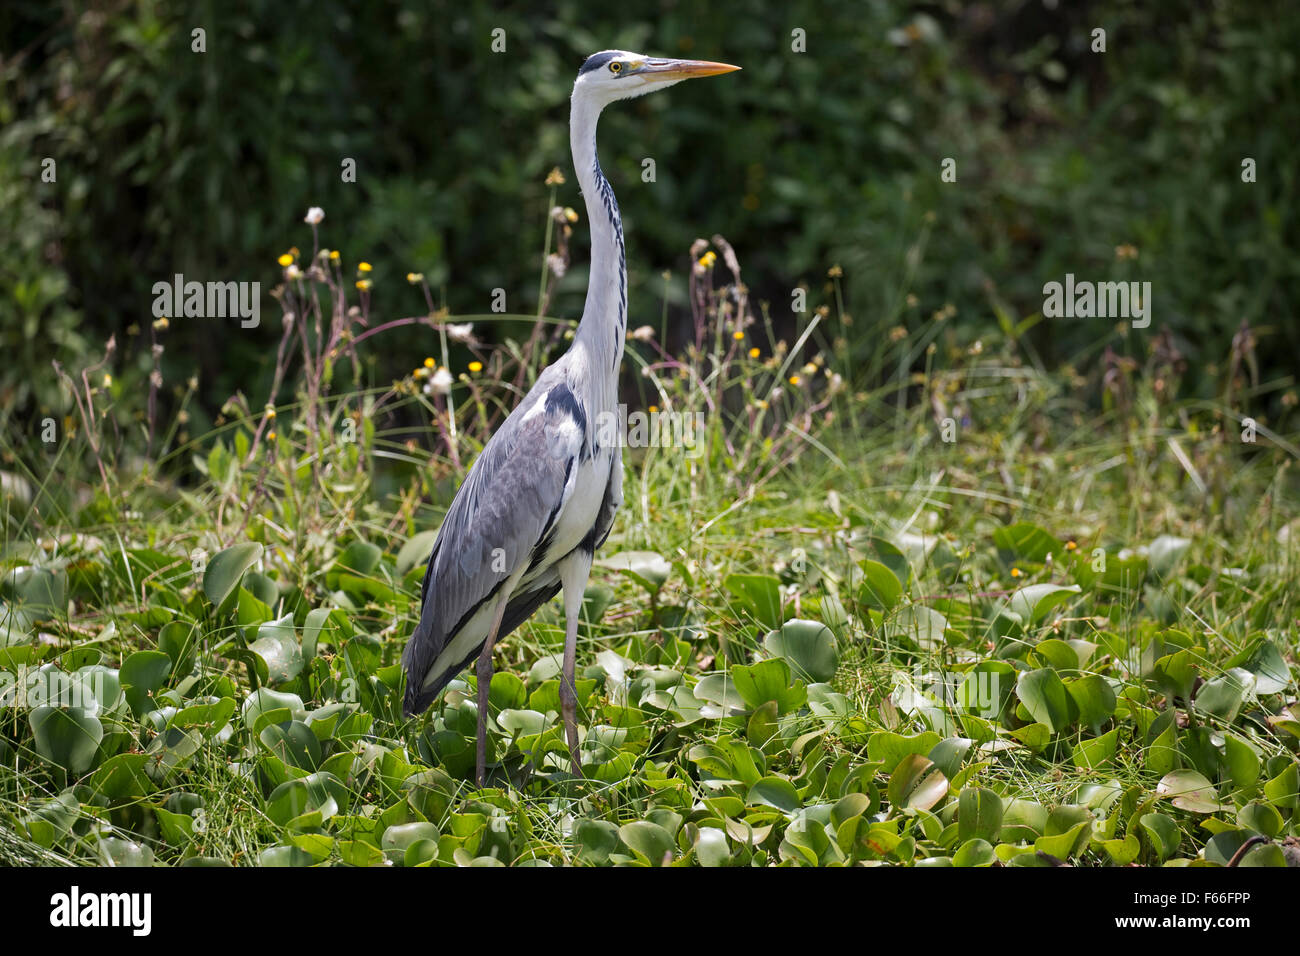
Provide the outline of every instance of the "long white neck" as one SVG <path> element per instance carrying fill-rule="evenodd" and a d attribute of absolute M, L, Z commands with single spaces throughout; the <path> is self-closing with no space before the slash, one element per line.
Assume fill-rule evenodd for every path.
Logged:
<path fill-rule="evenodd" d="M 593 380 L 615 382 L 623 354 L 627 321 L 627 284 L 624 240 L 619 210 L 611 187 L 600 168 L 596 150 L 596 131 L 601 105 L 586 97 L 575 95 L 571 107 L 570 141 L 575 170 L 585 203 L 591 238 L 591 261 L 588 291 L 583 314 L 575 338 L 575 345 L 585 350 L 593 372 Z M 592 395 L 602 405 L 613 405 L 614 395 Z"/>

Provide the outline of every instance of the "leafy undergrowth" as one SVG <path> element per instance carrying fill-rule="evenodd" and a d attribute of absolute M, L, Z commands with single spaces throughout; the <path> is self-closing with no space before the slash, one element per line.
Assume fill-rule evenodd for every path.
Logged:
<path fill-rule="evenodd" d="M 490 787 L 473 787 L 474 678 L 456 680 L 426 718 L 402 721 L 400 653 L 432 534 L 337 541 L 335 558 L 310 575 L 313 599 L 263 543 L 242 541 L 199 563 L 184 531 L 161 541 L 119 526 L 111 536 L 78 531 L 29 550 L 29 562 L 8 576 L 5 642 L 0 654 L 7 697 L 0 748 L 2 809 L 17 838 L 0 848 L 8 859 L 183 863 L 806 865 L 861 862 L 963 865 L 1226 863 L 1254 836 L 1240 864 L 1283 865 L 1297 834 L 1300 710 L 1294 703 L 1296 523 L 1285 524 L 1264 498 L 1240 546 L 1193 531 L 1125 542 L 1081 513 L 999 523 L 990 498 L 929 479 L 883 492 L 865 480 L 869 464 L 839 467 L 821 459 L 802 484 L 761 492 L 720 514 L 707 532 L 665 501 L 659 550 L 609 548 L 588 594 L 579 683 L 584 780 L 570 776 L 558 713 L 559 627 L 552 607 L 504 643 L 491 689 Z M 869 520 L 881 498 L 910 522 Z M 94 596 L 98 613 L 65 614 Z"/>
<path fill-rule="evenodd" d="M 436 527 L 456 479 L 509 396 L 486 393 L 514 370 L 493 352 L 485 378 L 421 389 L 421 370 L 392 389 L 328 394 L 334 345 L 350 335 L 342 281 L 331 271 L 335 321 L 295 407 L 228 405 L 229 422 L 196 443 L 167 435 L 150 465 L 40 459 L 26 465 L 26 508 L 7 472 L 0 629 L 0 857 L 8 861 L 137 864 L 563 865 L 1287 865 L 1300 838 L 1300 708 L 1295 701 L 1300 523 L 1293 443 L 1253 421 L 1238 443 L 1232 404 L 1178 403 L 1171 373 L 1111 358 L 1090 372 L 1107 409 L 1094 413 L 1074 397 L 1087 378 L 1027 367 L 1015 342 L 960 345 L 944 311 L 914 334 L 880 335 L 879 368 L 900 367 L 900 382 L 853 394 L 826 361 L 842 337 L 804 364 L 815 319 L 792 349 L 726 310 L 736 284 L 697 316 L 698 342 L 683 361 L 632 356 L 666 408 L 710 413 L 695 445 L 628 449 L 624 510 L 591 578 L 578 650 L 582 778 L 572 777 L 560 722 L 558 601 L 498 645 L 489 719 L 489 787 L 474 787 L 475 687 L 468 671 L 418 720 L 402 720 L 400 651 L 417 618 L 419 586 Z M 393 397 L 434 415 L 419 441 L 379 413 Z M 201 481 L 162 478 L 191 457 Z M 422 459 L 420 442 L 447 454 Z M 925 374 L 906 372 L 924 354 Z"/>

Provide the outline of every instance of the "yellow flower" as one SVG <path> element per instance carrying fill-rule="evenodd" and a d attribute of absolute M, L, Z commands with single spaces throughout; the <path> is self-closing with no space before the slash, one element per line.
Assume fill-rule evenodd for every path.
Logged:
<path fill-rule="evenodd" d="M 372 270 L 372 266 L 367 262 L 363 261 L 358 264 L 358 271 L 364 273 L 368 273 Z"/>
<path fill-rule="evenodd" d="M 276 416 L 276 411 L 274 407 L 267 405 L 265 409 L 265 417 L 269 420 L 274 420 Z"/>
<path fill-rule="evenodd" d="M 112 386 L 113 382 L 112 375 L 105 373 L 102 379 L 102 384 L 104 388 L 108 388 Z"/>
<path fill-rule="evenodd" d="M 294 261 L 294 257 L 288 253 L 286 253 L 279 256 L 278 263 L 281 267 L 287 267 Z"/>
<path fill-rule="evenodd" d="M 482 371 L 483 366 L 481 362 L 477 361 L 471 361 L 468 365 L 468 370 L 472 373 L 477 373 Z"/>
<path fill-rule="evenodd" d="M 755 403 L 757 407 L 761 410 L 766 410 L 768 407 L 768 401 L 760 399 Z"/>
<path fill-rule="evenodd" d="M 808 362 L 803 368 L 804 374 L 811 376 L 815 375 L 819 367 L 814 362 Z"/>
<path fill-rule="evenodd" d="M 435 360 L 431 357 L 426 357 L 423 363 L 424 367 L 429 369 L 433 369 L 437 367 Z"/>
<path fill-rule="evenodd" d="M 1010 572 L 1011 576 L 1014 578 L 1018 578 L 1022 576 L 1022 573 L 1019 568 L 1013 567 Z"/>
<path fill-rule="evenodd" d="M 659 409 L 657 405 L 651 405 L 648 406 L 649 413 L 654 414 L 658 413 Z"/>
<path fill-rule="evenodd" d="M 756 359 L 760 357 L 760 348 L 754 347 L 749 350 L 749 357 L 752 359 Z"/>
<path fill-rule="evenodd" d="M 788 380 L 789 384 L 793 386 L 798 386 L 801 380 L 799 375 L 791 375 Z"/>
<path fill-rule="evenodd" d="M 161 317 L 153 322 L 152 325 L 155 330 L 162 331 L 166 331 L 169 327 L 169 319 L 166 317 Z"/>
<path fill-rule="evenodd" d="M 711 250 L 704 253 L 698 261 L 698 265 L 704 268 L 710 268 L 716 263 L 716 253 Z"/>
<path fill-rule="evenodd" d="M 578 221 L 579 217 L 575 210 L 570 207 L 564 207 L 563 214 L 566 220 L 571 223 L 575 223 Z"/>
<path fill-rule="evenodd" d="M 275 441 L 277 437 L 277 433 L 273 430 L 267 433 L 267 437 L 268 441 Z"/>
<path fill-rule="evenodd" d="M 828 277 L 834 278 L 843 276 L 842 268 L 838 265 L 833 265 L 828 271 Z"/>
<path fill-rule="evenodd" d="M 355 285 L 358 290 L 367 291 L 371 288 L 372 284 L 371 280 L 367 279 L 361 279 L 356 282 Z"/>
<path fill-rule="evenodd" d="M 556 186 L 565 184 L 565 179 L 559 168 L 555 167 L 548 174 L 545 180 L 545 184 L 549 186 Z"/>
<path fill-rule="evenodd" d="M 1067 551 L 1073 552 L 1073 551 L 1077 550 L 1077 543 L 1073 540 L 1067 541 L 1065 546 Z"/>
<path fill-rule="evenodd" d="M 340 259 L 340 254 L 338 250 L 331 250 L 329 254 L 329 259 L 333 262 L 338 262 Z"/>
<path fill-rule="evenodd" d="M 433 366 L 429 366 L 427 367 L 420 367 L 415 369 L 412 374 L 413 377 L 418 379 L 427 377 L 430 371 Z"/>
<path fill-rule="evenodd" d="M 738 330 L 733 333 L 733 339 L 736 341 L 743 341 L 745 337 L 745 332 Z"/>
<path fill-rule="evenodd" d="M 423 276 L 422 273 L 413 272 L 409 272 L 406 277 L 407 281 L 412 285 L 417 284 L 423 280 Z"/>

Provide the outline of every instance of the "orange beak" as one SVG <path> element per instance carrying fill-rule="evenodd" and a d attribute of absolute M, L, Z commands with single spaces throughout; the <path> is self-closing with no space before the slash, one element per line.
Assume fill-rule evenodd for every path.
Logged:
<path fill-rule="evenodd" d="M 647 76 L 651 81 L 666 80 L 677 80 L 718 75 L 740 70 L 740 67 L 724 63 L 708 61 L 665 59 L 657 60 L 646 60 L 644 66 L 636 72 Z"/>

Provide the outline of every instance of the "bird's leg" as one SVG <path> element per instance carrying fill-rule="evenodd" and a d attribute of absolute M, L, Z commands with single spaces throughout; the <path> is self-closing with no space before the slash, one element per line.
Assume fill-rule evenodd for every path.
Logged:
<path fill-rule="evenodd" d="M 486 741 L 490 686 L 493 672 L 492 653 L 510 593 L 508 588 L 503 587 L 501 596 L 498 600 L 490 629 L 477 662 L 477 698 L 478 706 L 476 764 L 476 783 L 481 789 L 485 783 Z"/>
<path fill-rule="evenodd" d="M 566 631 L 560 694 L 562 714 L 571 760 L 571 767 L 575 777 L 582 777 L 581 764 L 576 721 L 576 651 L 577 635 L 586 584 L 593 557 L 580 551 L 563 560 L 559 568 L 563 588 L 566 618 Z"/>

